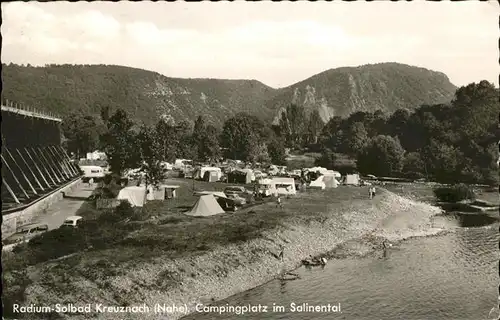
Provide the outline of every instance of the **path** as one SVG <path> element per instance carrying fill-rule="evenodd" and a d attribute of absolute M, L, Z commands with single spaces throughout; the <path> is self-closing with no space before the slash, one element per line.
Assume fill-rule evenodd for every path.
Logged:
<path fill-rule="evenodd" d="M 82 184 L 70 193 L 65 194 L 73 198 L 64 198 L 60 201 L 50 206 L 44 214 L 35 219 L 34 223 L 42 223 L 47 224 L 50 230 L 55 229 L 62 225 L 62 224 L 67 217 L 75 215 L 85 201 L 84 199 L 90 196 L 95 188 L 95 185 L 90 187 L 86 184 Z"/>

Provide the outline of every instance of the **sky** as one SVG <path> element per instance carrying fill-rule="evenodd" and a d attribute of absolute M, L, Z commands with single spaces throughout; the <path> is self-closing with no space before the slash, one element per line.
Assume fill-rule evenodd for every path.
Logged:
<path fill-rule="evenodd" d="M 460 86 L 485 79 L 498 85 L 499 65 L 498 43 L 499 33 L 499 5 L 494 1 L 488 3 L 475 1 L 459 2 L 390 2 L 386 1 L 364 2 L 235 2 L 179 2 L 48 2 L 18 2 L 2 3 L 2 62 L 33 65 L 58 64 L 109 64 L 129 66 L 155 71 L 170 77 L 199 78 L 255 79 L 275 88 L 288 86 L 323 71 L 333 68 L 383 62 L 397 62 L 418 66 L 446 73 L 453 84 Z"/>

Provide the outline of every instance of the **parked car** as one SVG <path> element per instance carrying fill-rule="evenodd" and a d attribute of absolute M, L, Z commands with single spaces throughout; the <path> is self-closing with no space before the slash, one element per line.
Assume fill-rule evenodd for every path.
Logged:
<path fill-rule="evenodd" d="M 79 221 L 83 218 L 80 216 L 70 216 L 69 218 L 68 216 L 61 226 L 62 227 L 78 227 L 79 223 L 80 225 Z"/>
<path fill-rule="evenodd" d="M 47 224 L 43 224 L 33 223 L 34 224 L 29 224 L 19 228 L 15 234 L 4 241 L 5 245 L 16 243 L 24 242 L 28 241 L 34 237 L 48 231 L 49 229 Z"/>
<path fill-rule="evenodd" d="M 233 200 L 236 206 L 242 206 L 246 204 L 247 203 L 246 199 L 235 193 L 230 193 L 232 194 L 226 194 L 229 199 Z"/>
<path fill-rule="evenodd" d="M 227 195 L 233 194 L 237 194 L 244 198 L 245 198 L 249 195 L 252 195 L 253 193 L 253 192 L 246 189 L 245 187 L 241 186 L 229 186 L 224 189 L 224 193 Z"/>

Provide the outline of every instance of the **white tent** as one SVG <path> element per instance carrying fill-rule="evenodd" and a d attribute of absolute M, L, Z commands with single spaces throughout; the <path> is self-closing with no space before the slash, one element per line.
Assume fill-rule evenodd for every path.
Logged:
<path fill-rule="evenodd" d="M 250 176 L 251 183 L 252 182 L 256 180 L 256 178 L 254 172 L 252 169 L 247 168 L 245 169 L 241 169 L 242 172 L 246 172 L 248 176 L 249 174 Z"/>
<path fill-rule="evenodd" d="M 141 207 L 144 205 L 145 195 L 146 190 L 144 186 L 130 186 L 122 189 L 120 191 L 117 197 L 118 200 L 127 200 L 132 206 Z"/>
<path fill-rule="evenodd" d="M 226 194 L 224 192 L 216 191 L 197 191 L 193 193 L 195 196 L 212 195 L 215 197 L 218 197 L 227 198 Z"/>
<path fill-rule="evenodd" d="M 155 187 L 151 185 L 148 186 L 147 200 L 165 200 L 165 191 L 166 193 L 165 187 L 161 186 L 161 185 L 157 188 L 153 188 Z"/>
<path fill-rule="evenodd" d="M 322 189 L 322 190 L 326 188 L 326 186 L 324 180 L 324 176 L 321 176 L 316 179 L 317 180 L 312 181 L 309 185 L 310 188 L 318 189 Z"/>
<path fill-rule="evenodd" d="M 202 195 L 191 210 L 185 213 L 186 215 L 193 216 L 210 216 L 218 214 L 225 212 L 218 203 L 214 196 L 211 194 L 206 195 Z"/>
<path fill-rule="evenodd" d="M 341 178 L 341 176 L 340 172 L 332 170 L 328 170 L 324 173 L 325 177 L 327 175 L 332 175 L 336 178 Z"/>
<path fill-rule="evenodd" d="M 359 175 L 357 174 L 348 174 L 350 175 L 346 175 L 345 184 L 348 185 L 359 185 L 360 183 L 359 179 Z"/>
<path fill-rule="evenodd" d="M 338 181 L 335 177 L 336 176 L 330 175 L 326 175 L 324 176 L 323 177 L 323 181 L 325 185 L 325 188 L 337 188 L 340 183 Z"/>

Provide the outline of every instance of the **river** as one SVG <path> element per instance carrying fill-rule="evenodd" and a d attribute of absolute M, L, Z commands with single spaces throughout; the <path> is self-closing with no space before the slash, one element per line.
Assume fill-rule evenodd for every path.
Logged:
<path fill-rule="evenodd" d="M 267 312 L 251 313 L 240 315 L 231 312 L 222 314 L 210 313 L 189 315 L 186 319 L 295 319 L 299 320 L 320 319 L 364 319 L 368 320 L 423 319 L 469 319 L 473 320 L 498 318 L 498 308 L 492 310 L 498 302 L 498 223 L 482 218 L 468 215 L 464 219 L 460 214 L 450 218 L 436 219 L 436 223 L 445 228 L 446 232 L 433 236 L 413 238 L 396 243 L 388 249 L 385 256 L 380 250 L 363 257 L 351 257 L 330 260 L 326 267 L 309 269 L 301 268 L 296 271 L 302 278 L 292 281 L 272 281 L 262 286 L 218 302 L 215 306 L 256 306 L 260 304 L 268 307 Z M 307 303 L 311 306 L 340 305 L 340 312 L 292 312 L 291 303 L 299 305 Z M 273 305 L 286 307 L 273 313 Z"/>

